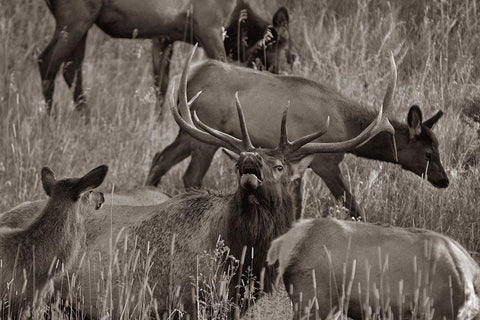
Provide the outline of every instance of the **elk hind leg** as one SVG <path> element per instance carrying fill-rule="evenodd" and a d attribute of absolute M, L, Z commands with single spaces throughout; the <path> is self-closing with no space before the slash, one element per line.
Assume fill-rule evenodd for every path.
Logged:
<path fill-rule="evenodd" d="M 42 89 L 46 104 L 47 112 L 49 115 L 52 109 L 55 78 L 60 68 L 61 64 L 67 60 L 73 53 L 80 41 L 85 37 L 88 30 L 93 22 L 80 22 L 72 25 L 66 25 L 62 27 L 57 25 L 53 38 L 47 47 L 40 56 L 38 61 L 42 82 Z"/>
<path fill-rule="evenodd" d="M 88 116 L 88 108 L 83 91 L 82 82 L 82 65 L 84 57 L 85 52 L 85 48 L 87 32 L 79 42 L 73 51 L 72 55 L 66 60 L 63 69 L 63 75 L 66 82 L 70 89 L 73 89 L 73 96 L 76 110 Z"/>
<path fill-rule="evenodd" d="M 168 146 L 161 152 L 157 152 L 154 157 L 152 163 L 151 167 L 148 174 L 147 179 L 145 184 L 148 186 L 157 186 L 160 182 L 162 176 L 168 172 L 170 168 L 177 164 L 186 158 L 191 154 L 191 142 L 192 138 L 187 134 L 180 130 L 180 131 L 173 143 Z"/>
<path fill-rule="evenodd" d="M 192 146 L 192 156 L 188 167 L 184 175 L 183 180 L 185 188 L 196 188 L 201 187 L 203 179 L 208 170 L 213 159 L 214 154 L 218 148 L 217 146 L 207 145 L 203 143 L 195 142 Z"/>

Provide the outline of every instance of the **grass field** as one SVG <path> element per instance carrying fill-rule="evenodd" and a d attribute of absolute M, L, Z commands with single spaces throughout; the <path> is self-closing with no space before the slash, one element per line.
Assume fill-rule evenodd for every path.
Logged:
<path fill-rule="evenodd" d="M 379 106 L 389 74 L 388 53 L 391 49 L 396 56 L 399 72 L 394 117 L 405 120 L 409 105 L 420 104 L 426 118 L 441 108 L 446 113 L 434 130 L 439 140 L 442 161 L 450 179 L 450 186 L 445 190 L 436 189 L 427 182 L 397 166 L 348 156 L 342 165 L 342 171 L 351 189 L 366 213 L 365 221 L 426 228 L 443 233 L 457 240 L 474 254 L 480 251 L 480 154 L 479 125 L 474 120 L 480 119 L 480 13 L 475 0 L 450 3 L 436 0 L 412 1 L 393 1 L 391 6 L 372 0 L 359 0 L 352 6 L 331 1 L 302 0 L 293 2 L 279 1 L 258 8 L 273 13 L 276 6 L 286 4 L 291 14 L 291 33 L 300 62 L 286 72 L 330 83 L 347 96 L 367 104 Z M 154 154 L 173 141 L 178 129 L 169 114 L 164 123 L 157 123 L 149 41 L 111 39 L 94 26 L 89 32 L 83 77 L 91 112 L 91 123 L 85 124 L 73 110 L 71 94 L 61 76 L 57 78 L 55 96 L 58 112 L 57 120 L 46 116 L 36 58 L 47 44 L 53 32 L 54 21 L 43 2 L 30 0 L 18 1 L 0 0 L 0 149 L 0 212 L 26 200 L 45 198 L 38 175 L 42 166 L 48 165 L 60 176 L 79 175 L 100 164 L 108 164 L 110 168 L 104 190 L 126 189 L 143 184 Z M 328 212 L 342 218 L 344 214 L 319 178 L 310 172 L 307 179 L 306 212 L 308 216 L 318 216 Z M 232 192 L 233 165 L 218 153 L 204 181 L 205 187 Z M 187 164 L 183 162 L 168 173 L 162 180 L 162 189 L 175 193 L 182 189 L 181 178 Z M 171 74 L 177 73 L 190 46 L 177 43 L 173 57 Z M 258 319 L 273 317 L 263 315 L 286 303 L 275 304 L 276 297 L 255 312 Z"/>

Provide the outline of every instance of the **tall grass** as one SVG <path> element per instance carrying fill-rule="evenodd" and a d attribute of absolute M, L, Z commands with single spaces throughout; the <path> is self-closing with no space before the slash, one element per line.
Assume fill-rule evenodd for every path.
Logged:
<path fill-rule="evenodd" d="M 363 103 L 378 107 L 388 80 L 388 51 L 393 50 L 400 69 L 393 116 L 402 120 L 411 104 L 420 104 L 426 118 L 440 108 L 446 112 L 435 129 L 440 145 L 441 157 L 451 182 L 447 190 L 436 189 L 420 178 L 393 165 L 347 156 L 341 168 L 348 185 L 365 211 L 366 221 L 427 228 L 441 232 L 457 240 L 474 254 L 480 250 L 480 211 L 478 205 L 480 190 L 480 153 L 478 125 L 463 115 L 464 108 L 478 109 L 480 63 L 478 59 L 480 44 L 479 8 L 475 0 L 452 2 L 436 0 L 383 2 L 374 0 L 340 1 L 323 1 L 305 0 L 292 2 L 280 0 L 256 5 L 260 11 L 273 12 L 278 5 L 286 5 L 291 13 L 291 32 L 300 63 L 287 72 L 330 83 L 346 95 Z M 55 99 L 59 113 L 56 119 L 46 117 L 36 59 L 53 35 L 54 21 L 42 1 L 1 1 L 0 25 L 0 212 L 21 202 L 44 197 L 38 177 L 41 166 L 49 165 L 61 176 L 68 176 L 70 172 L 81 172 L 101 163 L 108 163 L 110 170 L 104 187 L 108 190 L 114 185 L 116 190 L 143 184 L 153 155 L 174 140 L 177 129 L 170 116 L 161 124 L 156 121 L 155 96 L 153 87 L 149 41 L 110 39 L 94 26 L 89 33 L 83 73 L 88 102 L 92 110 L 90 123 L 86 124 L 74 112 L 71 94 L 60 74 L 56 83 Z M 319 216 L 328 212 L 343 219 L 346 215 L 318 177 L 311 172 L 307 176 L 306 210 L 307 216 Z M 206 187 L 232 192 L 233 165 L 218 153 L 204 181 Z M 290 306 L 276 295 L 267 302 L 260 302 L 250 316 L 259 319 L 268 317 L 280 319 Z M 182 188 L 181 177 L 186 167 L 184 162 L 171 170 L 162 180 L 162 188 L 176 193 Z M 177 73 L 189 47 L 182 44 L 175 44 L 171 74 Z"/>

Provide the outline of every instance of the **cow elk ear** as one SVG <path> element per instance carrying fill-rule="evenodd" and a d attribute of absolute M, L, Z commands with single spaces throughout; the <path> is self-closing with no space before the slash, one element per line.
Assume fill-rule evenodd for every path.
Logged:
<path fill-rule="evenodd" d="M 273 26 L 276 28 L 278 28 L 282 26 L 288 26 L 289 22 L 289 17 L 288 10 L 284 7 L 280 7 L 274 15 L 273 18 Z"/>
<path fill-rule="evenodd" d="M 221 148 L 221 149 L 226 156 L 227 154 L 227 157 L 235 162 L 237 162 L 239 158 L 239 155 L 235 153 L 234 152 L 224 148 Z"/>
<path fill-rule="evenodd" d="M 437 122 L 443 115 L 443 111 L 441 110 L 439 110 L 435 115 L 425 121 L 423 124 L 427 127 L 431 129 L 433 129 L 433 128 Z"/>
<path fill-rule="evenodd" d="M 289 180 L 293 181 L 303 177 L 304 174 L 307 169 L 310 165 L 314 157 L 314 154 L 311 154 L 297 160 L 291 160 L 290 163 L 290 167 L 292 172 L 291 179 Z"/>
<path fill-rule="evenodd" d="M 407 122 L 409 129 L 409 136 L 410 140 L 417 136 L 421 134 L 422 118 L 422 114 L 420 109 L 417 105 L 413 105 L 410 109 L 407 116 Z"/>
<path fill-rule="evenodd" d="M 108 171 L 108 166 L 104 165 L 102 165 L 92 170 L 79 179 L 76 192 L 77 191 L 79 195 L 85 191 L 93 189 L 101 185 L 105 178 Z"/>
<path fill-rule="evenodd" d="M 55 182 L 56 181 L 54 172 L 49 168 L 47 167 L 43 167 L 41 171 L 41 178 L 43 187 L 47 195 L 50 196 L 52 195 L 53 187 L 53 186 Z"/>

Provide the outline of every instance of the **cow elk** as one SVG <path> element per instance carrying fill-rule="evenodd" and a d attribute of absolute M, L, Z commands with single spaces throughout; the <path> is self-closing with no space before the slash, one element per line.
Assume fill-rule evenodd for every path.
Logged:
<path fill-rule="evenodd" d="M 146 187 L 139 187 L 131 190 L 116 191 L 112 193 L 93 192 L 84 196 L 93 204 L 105 203 L 109 208 L 115 206 L 115 211 L 121 213 L 115 218 L 121 220 L 123 207 L 128 208 L 127 211 L 130 212 L 131 207 L 140 206 L 151 206 L 159 204 L 172 197 L 162 192 L 158 188 Z M 42 211 L 46 207 L 47 200 L 37 200 L 35 201 L 26 201 L 5 212 L 0 213 L 0 227 L 19 228 L 26 228 Z M 95 216 L 100 216 L 104 210 L 109 210 L 104 206 L 99 210 Z"/>
<path fill-rule="evenodd" d="M 41 175 L 43 187 L 49 198 L 45 206 L 32 222 L 22 228 L 10 228 L 3 225 L 0 229 L 0 293 L 3 301 L 8 300 L 7 312 L 16 317 L 26 302 L 32 302 L 36 294 L 42 290 L 49 280 L 55 277 L 64 267 L 68 269 L 72 261 L 77 257 L 81 244 L 85 236 L 84 219 L 91 212 L 100 208 L 104 201 L 103 194 L 92 190 L 102 183 L 107 173 L 108 168 L 103 165 L 92 170 L 83 177 L 56 180 L 53 172 L 47 167 L 43 168 Z"/>
<path fill-rule="evenodd" d="M 246 113 L 247 121 L 251 126 L 251 138 L 254 145 L 274 148 L 273 142 L 279 136 L 274 124 L 282 118 L 280 106 L 285 105 L 285 101 L 290 101 L 289 121 L 291 137 L 297 138 L 311 132 L 329 116 L 333 127 L 318 141 L 329 142 L 345 140 L 361 132 L 375 117 L 373 110 L 349 99 L 326 85 L 300 77 L 272 75 L 211 60 L 195 65 L 189 79 L 189 97 L 200 90 L 205 91 L 195 102 L 192 107 L 201 119 L 206 119 L 209 126 L 237 137 L 241 136 L 240 128 L 234 119 L 230 98 L 238 89 Z M 395 130 L 395 137 L 398 159 L 395 155 L 392 139 L 385 133 L 376 136 L 361 147 L 348 152 L 361 157 L 398 164 L 403 168 L 416 174 L 427 178 L 435 187 L 444 188 L 450 183 L 440 160 L 439 143 L 432 129 L 442 115 L 442 111 L 423 122 L 420 108 L 413 106 L 408 113 L 407 123 L 391 120 Z M 195 141 L 185 132 L 180 130 L 174 142 L 155 155 L 146 181 L 147 185 L 157 186 L 162 176 L 173 166 L 191 155 L 190 163 L 183 177 L 185 187 L 200 187 L 217 148 Z M 361 217 L 361 209 L 347 188 L 340 171 L 339 165 L 345 155 L 345 151 L 332 154 L 316 154 L 311 164 L 312 170 L 321 177 L 336 199 L 343 199 L 344 206 L 349 209 L 352 217 Z M 396 66 L 392 64 L 391 74 L 392 92 L 385 96 L 385 100 L 391 100 L 396 79 Z M 302 185 L 298 182 L 298 199 L 301 199 Z M 298 206 L 297 218 L 301 216 L 302 208 Z"/>
<path fill-rule="evenodd" d="M 117 38 L 153 39 L 153 61 L 154 79 L 159 106 L 168 86 L 169 66 L 174 41 L 199 42 L 209 58 L 226 61 L 226 51 L 248 65 L 252 65 L 252 61 L 259 60 L 271 71 L 276 71 L 280 53 L 284 52 L 291 58 L 289 51 L 288 12 L 283 6 L 276 12 L 271 23 L 254 12 L 249 4 L 242 0 L 229 1 L 217 0 L 142 0 L 138 1 L 130 0 L 105 2 L 101 0 L 47 0 L 47 5 L 57 21 L 53 37 L 39 58 L 39 65 L 42 82 L 42 87 L 48 113 L 51 112 L 55 78 L 63 62 L 63 74 L 65 81 L 72 90 L 76 109 L 84 112 L 88 111 L 82 85 L 82 68 L 88 30 L 95 24 L 110 36 Z M 227 36 L 224 44 L 223 31 L 226 26 Z M 268 41 L 260 42 L 268 31 Z"/>
<path fill-rule="evenodd" d="M 480 314 L 480 268 L 464 248 L 454 240 L 435 232 L 423 229 L 410 229 L 339 220 L 332 218 L 321 218 L 309 220 L 301 220 L 289 231 L 272 242 L 267 258 L 268 264 L 273 265 L 278 261 L 279 279 L 283 278 L 285 286 L 293 303 L 295 319 L 309 319 L 325 318 L 331 313 L 340 313 L 357 320 L 378 318 L 391 319 L 472 319 Z"/>

